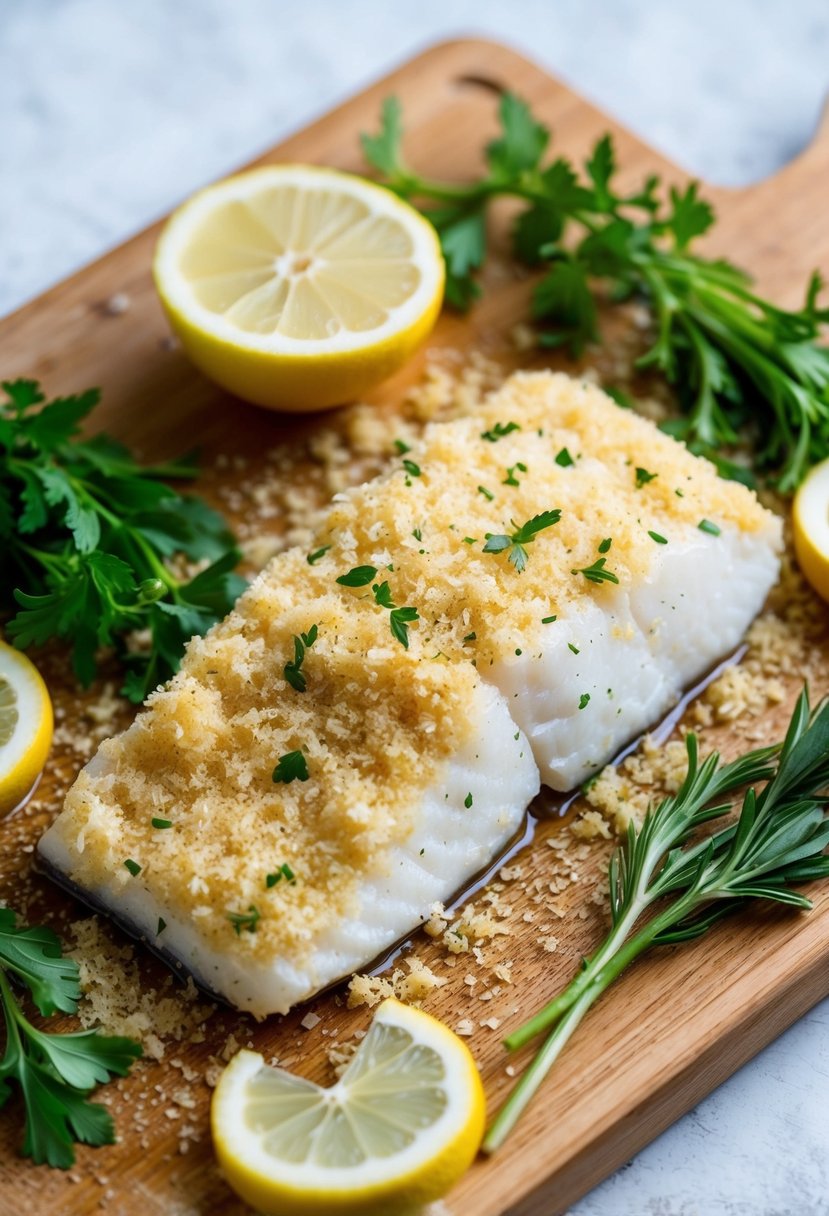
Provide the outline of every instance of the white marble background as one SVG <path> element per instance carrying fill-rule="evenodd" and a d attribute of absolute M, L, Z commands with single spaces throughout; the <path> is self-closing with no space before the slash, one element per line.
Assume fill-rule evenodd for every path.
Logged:
<path fill-rule="evenodd" d="M 0 314 L 12 309 L 160 214 L 195 188 L 241 163 L 429 42 L 470 31 L 503 39 L 526 51 L 684 166 L 712 181 L 738 185 L 772 173 L 808 143 L 829 83 L 829 4 L 824 0 L 418 0 L 408 5 L 364 0 L 137 0 L 0 0 Z M 570 1216 L 823 1216 L 829 1209 L 829 1001 L 819 1007 L 628 1165 L 576 1205 Z"/>

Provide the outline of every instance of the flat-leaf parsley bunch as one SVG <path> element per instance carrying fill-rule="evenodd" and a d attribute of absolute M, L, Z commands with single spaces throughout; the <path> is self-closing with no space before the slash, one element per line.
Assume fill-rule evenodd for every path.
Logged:
<path fill-rule="evenodd" d="M 518 260 L 547 270 L 534 291 L 532 309 L 544 346 L 568 345 L 574 354 L 599 337 L 593 283 L 603 280 L 615 302 L 641 295 L 652 307 L 657 335 L 652 347 L 638 360 L 638 366 L 658 368 L 676 388 L 686 416 L 665 427 L 717 463 L 724 474 L 747 480 L 748 471 L 722 458 L 720 450 L 748 437 L 753 443 L 755 471 L 773 475 L 781 491 L 793 491 L 811 464 L 829 456 L 829 349 L 817 343 L 821 325 L 829 321 L 829 308 L 818 306 L 821 279 L 813 274 L 801 310 L 782 310 L 752 290 L 749 274 L 725 260 L 704 258 L 691 247 L 714 223 L 713 208 L 699 196 L 697 184 L 666 189 L 655 175 L 630 194 L 616 186 L 616 159 L 610 135 L 600 138 L 582 169 L 564 157 L 546 160 L 550 132 L 516 95 L 504 94 L 499 107 L 501 134 L 485 147 L 486 173 L 464 186 L 430 179 L 410 169 L 402 154 L 402 113 L 395 97 L 385 101 L 379 134 L 362 136 L 364 155 L 392 190 L 417 204 L 439 233 L 447 268 L 447 300 L 464 309 L 480 294 L 476 275 L 487 254 L 486 212 L 490 201 L 503 195 L 519 199 L 525 204 L 513 227 L 513 249 Z"/>
<path fill-rule="evenodd" d="M 79 439 L 79 425 L 99 400 L 97 389 L 47 402 L 35 380 L 3 382 L 6 401 L 0 401 L 0 551 L 3 571 L 0 606 L 17 611 L 7 626 L 10 637 L 22 648 L 58 637 L 72 643 L 74 672 L 85 686 L 95 677 L 97 648 L 115 645 L 128 670 L 123 692 L 136 703 L 176 670 L 187 639 L 203 632 L 228 612 L 246 584 L 233 570 L 240 557 L 223 518 L 195 496 L 181 496 L 162 479 L 194 477 L 195 469 L 184 460 L 146 468 L 139 466 L 126 449 L 104 434 Z M 209 564 L 192 578 L 179 578 L 171 571 L 169 559 L 178 556 Z M 144 631 L 147 645 L 131 645 L 129 635 Z"/>
<path fill-rule="evenodd" d="M 57 1012 L 75 1013 L 80 994 L 77 963 L 62 956 L 60 942 L 52 931 L 44 927 L 17 927 L 15 912 L 0 907 L 0 1009 L 5 1023 L 6 1045 L 0 1064 L 0 1108 L 13 1097 L 12 1081 L 18 1086 L 25 1110 L 25 1131 L 21 1152 L 36 1162 L 66 1169 L 73 1165 L 75 1141 L 97 1146 L 115 1142 L 113 1119 L 104 1106 L 88 1101 L 90 1092 L 113 1076 L 124 1076 L 142 1052 L 140 1045 L 128 1038 L 101 1035 L 96 1029 L 60 1034 L 39 1029 L 27 1018 L 12 989 L 12 983 L 27 989 L 39 1013 L 47 1017 Z"/>

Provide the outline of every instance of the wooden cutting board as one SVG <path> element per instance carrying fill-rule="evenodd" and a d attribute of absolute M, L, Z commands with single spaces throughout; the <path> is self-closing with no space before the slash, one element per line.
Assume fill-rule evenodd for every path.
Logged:
<path fill-rule="evenodd" d="M 807 918 L 770 910 L 731 920 L 698 944 L 656 954 L 635 967 L 594 1010 L 499 1158 L 478 1162 L 446 1201 L 451 1216 L 557 1214 L 627 1159 L 829 992 L 829 888 L 814 891 L 817 907 Z M 198 442 L 209 470 L 199 488 L 207 495 L 255 480 L 263 451 L 322 422 L 295 423 L 238 403 L 204 381 L 172 345 L 151 285 L 149 267 L 157 229 L 152 227 L 0 323 L 3 376 L 38 376 L 53 394 L 100 384 L 105 397 L 93 420 L 151 458 L 178 453 Z M 306 1010 L 260 1024 L 220 1011 L 206 1022 L 204 1043 L 173 1044 L 161 1063 L 150 1063 L 107 1091 L 122 1139 L 114 1148 L 81 1151 L 71 1176 L 18 1159 L 20 1109 L 15 1102 L 0 1118 L 0 1212 L 111 1212 L 149 1216 L 244 1212 L 214 1170 L 206 1119 L 210 1091 L 201 1079 L 208 1057 L 221 1049 L 229 1033 L 317 1080 L 333 1079 L 325 1048 L 369 1024 L 367 1009 L 347 1010 L 339 992 L 313 1002 L 321 1022 L 308 1032 L 298 1025 Z M 405 105 L 407 155 L 431 176 L 462 177 L 478 170 L 482 145 L 494 130 L 497 93 L 516 89 L 553 129 L 557 148 L 581 158 L 601 132 L 613 131 L 627 184 L 655 172 L 680 181 L 684 174 L 546 73 L 508 49 L 482 41 L 458 41 L 431 49 L 267 154 L 265 161 L 306 161 L 361 171 L 358 133 L 376 127 L 381 100 L 395 92 Z M 556 953 L 542 951 L 532 921 L 505 942 L 500 956 L 512 962 L 512 983 L 499 985 L 460 955 L 453 969 L 444 952 L 419 933 L 414 950 L 449 982 L 427 1000 L 427 1008 L 453 1025 L 471 1017 L 477 1030 L 470 1041 L 494 1106 L 510 1083 L 500 1037 L 560 989 L 602 930 L 601 914 L 577 880 L 560 897 L 565 910 Z M 776 178 L 743 191 L 708 190 L 720 216 L 709 248 L 753 269 L 762 288 L 781 304 L 795 305 L 814 266 L 829 270 L 829 215 L 824 204 L 829 160 L 827 124 L 809 149 Z M 57 747 L 40 789 L 27 809 L 1 825 L 0 895 L 13 904 L 26 896 L 28 916 L 60 924 L 85 912 L 41 877 L 30 877 L 31 847 L 58 805 L 79 764 L 66 748 Z M 466 318 L 444 314 L 430 347 L 483 350 L 509 367 L 541 361 L 517 354 L 508 334 L 525 313 L 530 282 L 495 262 L 488 273 L 483 302 Z M 518 859 L 523 876 L 502 891 L 520 926 L 532 880 L 550 874 L 549 838 L 561 825 L 546 822 Z M 63 655 L 44 659 L 59 711 L 82 725 L 85 700 L 72 685 Z M 371 399 L 391 409 L 422 371 L 423 355 Z M 184 1109 L 169 1097 L 182 1079 L 182 1065 L 197 1072 Z M 788 711 L 788 703 L 760 721 L 763 737 L 777 738 Z M 746 743 L 739 726 L 706 736 L 733 750 Z M 219 452 L 243 458 L 245 467 L 218 473 L 211 463 Z M 160 963 L 141 959 L 147 985 L 159 986 L 165 975 Z M 826 667 L 816 655 L 813 692 L 827 689 Z M 180 1152 L 182 1119 L 196 1130 L 187 1154 Z M 506 212 L 495 219 L 495 243 L 505 250 Z M 613 340 L 625 340 L 616 318 L 605 327 Z M 501 1020 L 498 1031 L 478 1027 L 491 1014 Z M 125 296 L 126 310 L 107 304 L 115 296 Z"/>

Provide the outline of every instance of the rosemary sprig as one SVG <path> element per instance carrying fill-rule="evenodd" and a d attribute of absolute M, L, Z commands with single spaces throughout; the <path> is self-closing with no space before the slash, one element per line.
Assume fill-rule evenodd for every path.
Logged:
<path fill-rule="evenodd" d="M 551 1033 L 497 1115 L 485 1139 L 483 1149 L 490 1154 L 500 1147 L 589 1008 L 637 956 L 654 945 L 678 943 L 698 938 L 720 919 L 751 899 L 766 899 L 809 911 L 811 902 L 791 885 L 829 876 L 829 815 L 829 699 L 811 712 L 806 689 L 799 697 L 782 745 L 758 750 L 725 765 L 715 752 L 700 764 L 696 736 L 687 735 L 688 773 L 680 790 L 648 813 L 639 831 L 632 824 L 609 869 L 611 928 L 606 938 L 563 992 L 504 1041 L 513 1051 L 552 1027 Z M 732 807 L 729 795 L 747 784 L 737 821 L 702 839 L 690 839 L 702 823 L 723 817 Z M 759 794 L 755 782 L 768 781 Z"/>

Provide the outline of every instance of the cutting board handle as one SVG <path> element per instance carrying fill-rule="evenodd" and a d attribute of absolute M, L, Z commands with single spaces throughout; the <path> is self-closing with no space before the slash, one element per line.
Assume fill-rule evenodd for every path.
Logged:
<path fill-rule="evenodd" d="M 769 195 L 792 199 L 805 188 L 811 193 L 819 181 L 824 191 L 829 192 L 829 94 L 827 94 L 811 140 L 804 150 L 783 168 L 768 178 L 747 189 L 757 196 L 761 195 L 765 198 Z M 825 199 L 822 209 L 824 216 L 827 210 Z"/>

